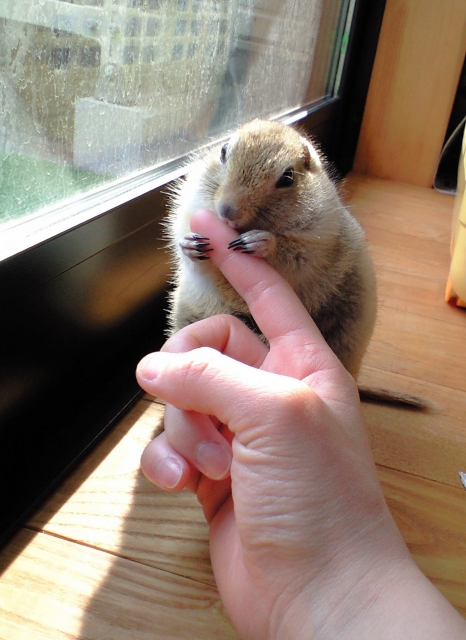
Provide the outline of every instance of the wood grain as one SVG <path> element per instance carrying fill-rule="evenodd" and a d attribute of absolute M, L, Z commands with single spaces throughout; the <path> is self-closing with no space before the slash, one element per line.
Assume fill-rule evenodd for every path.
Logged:
<path fill-rule="evenodd" d="M 438 407 L 438 411 L 427 414 L 399 411 L 391 407 L 367 404 L 363 407 L 377 463 L 453 486 L 459 487 L 458 472 L 466 467 L 466 365 L 463 358 L 454 357 L 466 336 L 466 313 L 445 303 L 444 293 L 449 267 L 449 244 L 453 198 L 430 190 L 352 174 L 345 187 L 353 210 L 365 228 L 377 276 L 379 305 L 375 331 L 361 370 L 360 381 L 364 384 L 424 397 Z"/>
<path fill-rule="evenodd" d="M 196 497 L 188 492 L 173 494 L 162 491 L 147 481 L 140 470 L 140 457 L 144 448 L 156 434 L 163 414 L 163 406 L 152 401 L 141 400 L 118 425 L 111 435 L 88 459 L 85 463 L 57 492 L 52 498 L 30 521 L 30 527 L 84 544 L 211 585 L 215 584 L 210 563 L 208 544 L 208 528 Z"/>
<path fill-rule="evenodd" d="M 462 391 L 466 391 L 466 377 L 461 358 L 452 357 L 464 339 L 466 324 L 466 313 L 443 302 L 450 261 L 449 251 L 453 197 L 437 193 L 431 190 L 393 183 L 385 180 L 376 180 L 353 174 L 345 187 L 353 209 L 364 226 L 377 274 L 379 304 L 377 322 L 373 338 L 365 361 L 368 365 Z"/>
<path fill-rule="evenodd" d="M 444 294 L 450 259 L 449 250 L 453 198 L 431 190 L 353 174 L 347 182 L 346 189 L 353 210 L 365 228 L 377 275 L 379 301 L 376 328 L 362 367 L 360 380 L 363 384 L 420 396 L 434 403 L 439 409 L 428 414 L 405 411 L 382 405 L 364 404 L 363 411 L 385 496 L 401 532 L 417 563 L 425 573 L 462 613 L 466 616 L 466 493 L 459 480 L 459 471 L 466 471 L 466 360 L 462 357 L 466 336 L 466 312 L 444 302 Z"/>
<path fill-rule="evenodd" d="M 398 526 L 402 532 L 413 557 L 420 568 L 456 607 L 464 614 L 466 610 L 465 582 L 466 578 L 466 512 L 465 503 L 466 499 L 464 489 L 459 488 L 455 490 L 438 483 L 404 474 L 394 470 L 379 468 L 379 476 L 387 502 Z"/>
<path fill-rule="evenodd" d="M 0 637 L 4 640 L 60 640 L 78 638 L 89 640 L 118 639 L 152 640 L 158 638 L 178 640 L 216 638 L 237 638 L 226 616 L 215 588 L 99 550 L 48 535 L 23 531 L 3 552 L 3 561 L 13 560 L 9 568 L 2 576 L 0 604 Z"/>
<path fill-rule="evenodd" d="M 460 393 L 439 385 L 434 385 L 377 369 L 366 367 L 362 370 L 361 380 L 364 384 L 407 393 L 431 400 L 439 407 L 438 412 L 426 413 L 411 411 L 401 411 L 393 407 L 364 403 L 363 410 L 375 459 L 378 464 L 460 489 L 459 471 L 466 471 L 466 430 L 462 416 L 466 415 L 466 393 Z"/>
<path fill-rule="evenodd" d="M 430 188 L 433 182 L 466 50 L 466 3 L 462 0 L 387 0 L 379 42 L 367 100 L 354 168 L 356 172 Z"/>

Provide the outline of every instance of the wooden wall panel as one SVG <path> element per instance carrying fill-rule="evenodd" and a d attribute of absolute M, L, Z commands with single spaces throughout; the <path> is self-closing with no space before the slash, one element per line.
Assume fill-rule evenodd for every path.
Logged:
<path fill-rule="evenodd" d="M 354 167 L 355 172 L 425 187 L 432 186 L 466 50 L 466 0 L 387 0 L 385 12 Z"/>

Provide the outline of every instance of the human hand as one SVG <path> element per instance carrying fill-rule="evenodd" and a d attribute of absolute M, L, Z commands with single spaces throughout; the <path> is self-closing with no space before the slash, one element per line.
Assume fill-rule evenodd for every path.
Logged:
<path fill-rule="evenodd" d="M 165 489 L 178 490 L 187 487 L 197 493 L 210 526 L 211 559 L 219 591 L 234 625 L 244 638 L 316 638 L 361 637 L 360 615 L 374 608 L 389 583 L 418 573 L 388 511 L 379 485 L 361 415 L 356 384 L 334 355 L 288 284 L 262 260 L 228 251 L 228 244 L 237 234 L 209 212 L 201 211 L 192 220 L 192 231 L 209 237 L 214 249 L 209 257 L 241 294 L 270 346 L 266 347 L 241 321 L 229 316 L 219 316 L 188 326 L 168 340 L 161 353 L 144 357 L 138 368 L 138 381 L 145 390 L 168 401 L 164 433 L 147 446 L 142 458 L 142 469 L 148 478 Z"/>

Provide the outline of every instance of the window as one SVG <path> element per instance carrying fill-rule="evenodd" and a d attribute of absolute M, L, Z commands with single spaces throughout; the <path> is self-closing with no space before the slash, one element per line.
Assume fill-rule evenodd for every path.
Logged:
<path fill-rule="evenodd" d="M 163 246 L 161 221 L 164 215 L 166 183 L 182 173 L 186 154 L 223 137 L 239 124 L 257 116 L 301 121 L 343 169 L 351 164 L 384 5 L 381 0 L 0 0 L 0 285 L 2 310 L 0 323 L 0 538 L 7 536 L 139 396 L 133 370 L 141 357 L 163 343 L 165 295 L 169 268 Z M 28 473 L 18 473 L 19 460 Z"/>
<path fill-rule="evenodd" d="M 0 259 L 80 222 L 90 206 L 82 196 L 99 194 L 103 201 L 120 189 L 128 190 L 127 178 L 144 175 L 148 181 L 155 170 L 254 117 L 272 117 L 338 95 L 338 72 L 344 59 L 345 28 L 350 22 L 355 0 L 125 0 L 29 0 L 0 2 L 0 57 L 3 69 L 0 144 L 0 233 L 4 240 Z"/>

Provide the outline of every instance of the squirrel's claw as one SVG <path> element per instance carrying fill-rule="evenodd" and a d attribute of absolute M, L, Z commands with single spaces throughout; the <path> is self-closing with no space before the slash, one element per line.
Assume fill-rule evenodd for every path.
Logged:
<path fill-rule="evenodd" d="M 189 234 L 185 235 L 179 243 L 181 249 L 184 255 L 185 255 L 192 260 L 205 260 L 209 259 L 208 253 L 214 249 L 210 245 L 209 238 L 193 233 Z"/>
<path fill-rule="evenodd" d="M 247 254 L 252 254 L 258 257 L 265 257 L 270 254 L 274 243 L 274 236 L 270 233 L 266 231 L 256 230 L 252 230 L 242 234 L 228 245 L 228 248 L 234 251 L 240 251 Z"/>

